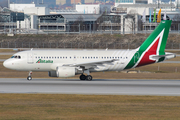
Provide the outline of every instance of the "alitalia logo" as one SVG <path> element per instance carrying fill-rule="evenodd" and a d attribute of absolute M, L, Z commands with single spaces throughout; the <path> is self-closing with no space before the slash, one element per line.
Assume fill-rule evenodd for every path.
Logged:
<path fill-rule="evenodd" d="M 43 60 L 39 59 L 36 63 L 53 63 L 53 60 Z"/>

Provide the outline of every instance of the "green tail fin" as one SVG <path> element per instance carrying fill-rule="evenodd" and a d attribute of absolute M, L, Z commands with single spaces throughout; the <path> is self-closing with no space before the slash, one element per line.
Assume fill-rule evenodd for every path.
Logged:
<path fill-rule="evenodd" d="M 158 47 L 159 51 L 159 55 L 164 54 L 164 52 L 166 45 L 167 40 L 169 32 L 169 31 L 171 24 L 172 21 L 170 20 L 165 20 L 161 22 L 156 28 L 143 43 L 140 47 L 139 50 L 141 52 L 142 52 L 146 51 L 148 47 L 152 45 L 153 43 L 159 39 L 160 44 L 159 42 L 158 44 L 159 48 Z"/>

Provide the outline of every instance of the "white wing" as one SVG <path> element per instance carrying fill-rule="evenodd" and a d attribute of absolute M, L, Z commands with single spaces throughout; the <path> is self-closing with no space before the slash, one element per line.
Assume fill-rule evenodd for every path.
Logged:
<path fill-rule="evenodd" d="M 85 62 L 81 63 L 67 64 L 63 64 L 63 66 L 77 67 L 84 67 L 85 69 L 94 68 L 98 66 L 104 66 L 104 64 L 113 65 L 113 62 L 118 60 L 114 59 L 111 59 L 109 60 L 105 60 L 97 61 Z"/>

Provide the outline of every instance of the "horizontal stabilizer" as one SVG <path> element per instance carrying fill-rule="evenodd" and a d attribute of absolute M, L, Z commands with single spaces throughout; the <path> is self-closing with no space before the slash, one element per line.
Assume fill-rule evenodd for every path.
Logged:
<path fill-rule="evenodd" d="M 152 60 L 158 60 L 163 57 L 167 60 L 168 59 L 175 58 L 177 56 L 175 54 L 171 53 L 172 54 L 159 55 L 152 55 L 148 57 Z"/>

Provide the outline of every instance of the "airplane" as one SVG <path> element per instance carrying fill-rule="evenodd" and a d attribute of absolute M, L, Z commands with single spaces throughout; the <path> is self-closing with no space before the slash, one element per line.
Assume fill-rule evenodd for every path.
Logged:
<path fill-rule="evenodd" d="M 91 72 L 110 71 L 120 71 L 133 68 L 151 64 L 156 63 L 162 62 L 162 61 L 176 57 L 176 55 L 172 53 L 166 52 L 165 51 L 166 44 L 172 20 L 164 20 L 155 29 L 141 45 L 141 46 L 136 49 L 129 50 L 107 50 L 109 49 L 103 50 L 70 50 L 62 49 L 64 50 L 58 49 L 34 50 L 32 49 L 27 51 L 23 51 L 15 53 L 12 57 L 8 59 L 3 62 L 4 67 L 14 70 L 23 71 L 29 71 L 29 76 L 28 74 L 27 80 L 32 80 L 32 71 L 47 71 L 50 77 L 58 77 L 62 78 L 67 77 L 72 77 L 80 73 L 80 80 L 86 80 L 91 81 L 92 79 Z"/>

